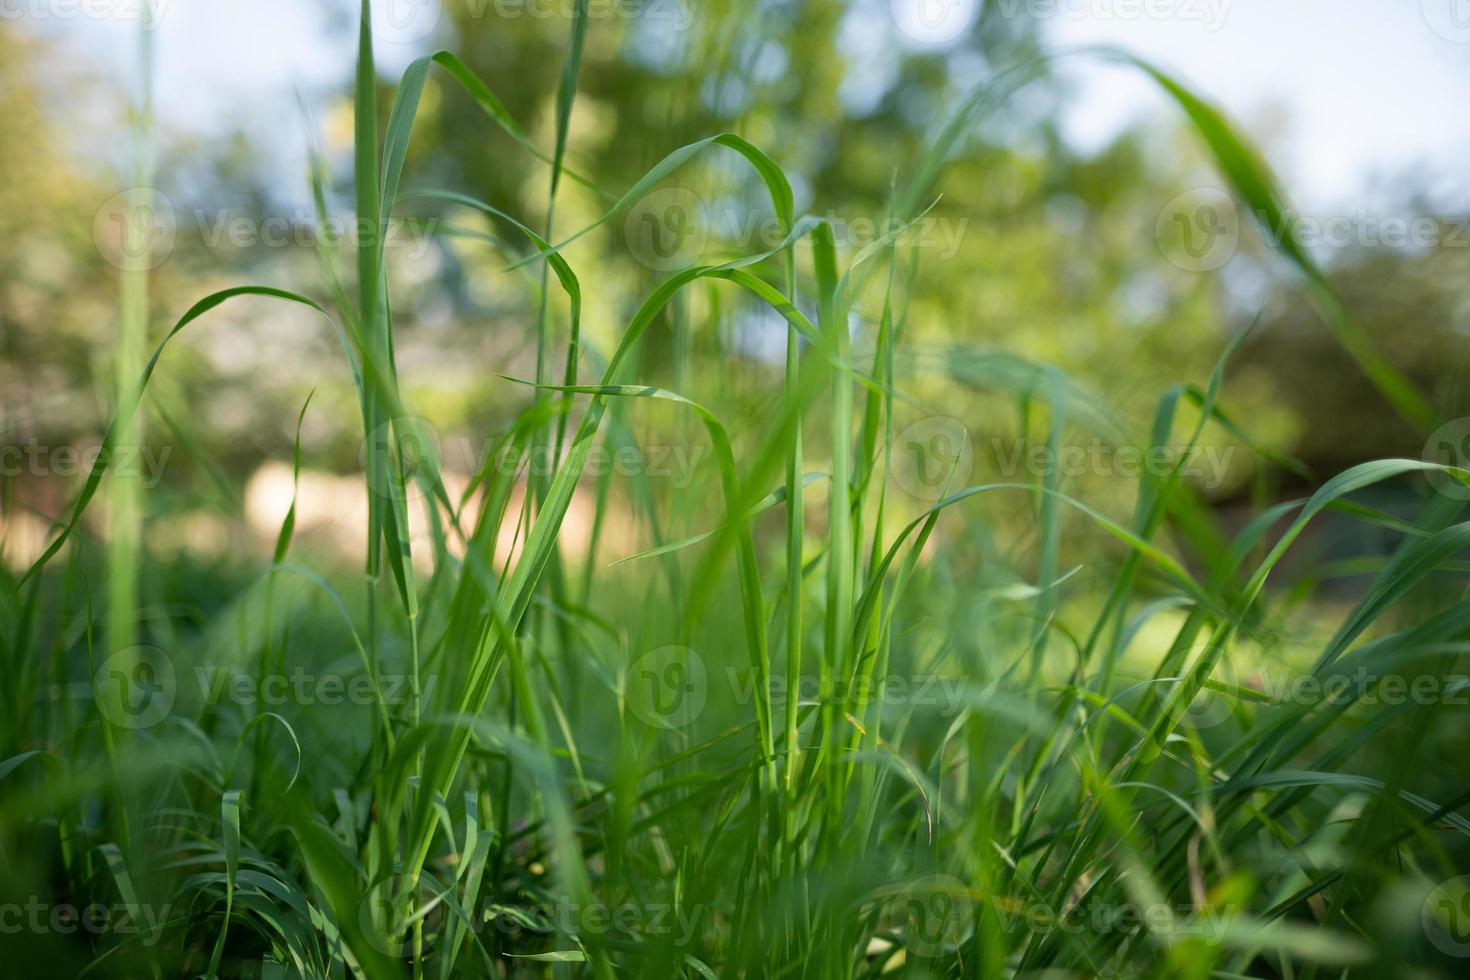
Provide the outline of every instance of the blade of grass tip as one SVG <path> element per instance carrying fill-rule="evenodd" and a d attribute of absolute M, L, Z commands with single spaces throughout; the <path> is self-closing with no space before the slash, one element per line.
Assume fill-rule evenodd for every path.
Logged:
<path fill-rule="evenodd" d="M 1166 703 L 1160 707 L 1149 736 L 1139 748 L 1124 778 L 1136 779 L 1152 765 L 1187 705 L 1192 701 L 1211 674 L 1234 630 L 1239 616 L 1243 616 L 1253 604 L 1275 566 L 1312 519 L 1339 497 L 1406 473 L 1436 470 L 1459 470 L 1417 460 L 1390 460 L 1373 461 L 1355 466 L 1325 483 L 1310 499 L 1263 560 L 1242 591 L 1235 616 L 1223 618 L 1212 634 L 1187 683 L 1180 685 Z"/>
<path fill-rule="evenodd" d="M 364 574 L 364 586 L 367 615 L 367 660 L 372 677 L 379 676 L 378 615 L 377 595 L 383 544 L 393 521 L 384 500 L 390 481 L 389 445 L 393 429 L 382 404 L 380 385 L 388 362 L 383 297 L 380 292 L 383 273 L 382 255 L 385 231 L 382 227 L 384 186 L 380 182 L 375 61 L 369 0 L 361 0 L 354 98 L 354 189 L 358 228 L 367 232 L 356 236 L 358 345 L 365 382 L 360 392 L 365 444 L 365 490 L 369 509 Z M 399 147 L 390 140 L 385 152 L 390 179 Z M 372 753 L 380 762 L 374 768 L 381 773 L 381 757 L 388 749 L 374 736 Z M 378 824 L 375 840 L 391 831 Z M 391 848 L 384 846 L 379 855 L 381 860 Z M 410 877 L 417 884 L 417 872 Z"/>
<path fill-rule="evenodd" d="M 1335 290 L 1305 248 L 1293 223 L 1287 221 L 1285 199 L 1268 167 L 1240 137 L 1222 113 L 1170 75 L 1132 53 L 1109 47 L 1090 47 L 1069 53 L 1089 54 L 1136 67 L 1156 82 L 1180 107 L 1206 143 L 1220 169 L 1262 227 L 1270 243 L 1302 274 L 1311 300 L 1339 342 L 1398 413 L 1418 429 L 1426 431 L 1435 426 L 1438 416 L 1409 380 L 1382 355 L 1347 312 Z M 989 79 L 965 99 L 920 159 L 916 175 L 907 188 L 898 211 L 900 216 L 913 213 L 962 139 L 984 115 L 1028 83 L 1043 76 L 1050 57 L 1027 60 Z"/>
<path fill-rule="evenodd" d="M 1284 195 L 1269 168 L 1238 134 L 1222 112 L 1176 79 L 1142 58 L 1114 49 L 1101 49 L 1106 56 L 1133 65 L 1150 77 L 1178 104 L 1207 145 L 1228 181 L 1250 210 L 1275 248 L 1295 266 L 1306 282 L 1311 299 L 1339 342 L 1396 411 L 1417 428 L 1426 431 L 1436 426 L 1437 414 L 1398 368 L 1387 361 L 1348 313 L 1320 267 L 1314 262 L 1300 238 L 1296 225 L 1285 216 L 1291 212 Z"/>
<path fill-rule="evenodd" d="M 1186 444 L 1186 448 L 1161 485 L 1156 487 L 1148 476 L 1140 480 L 1135 511 L 1134 530 L 1142 538 L 1149 540 L 1163 518 L 1171 493 L 1178 485 L 1179 474 L 1213 413 L 1228 362 L 1232 354 L 1260 321 L 1259 313 L 1247 329 L 1238 333 L 1226 344 L 1211 373 L 1210 379 L 1199 406 L 1199 417 Z M 1113 587 L 1083 649 L 1089 663 L 1096 645 L 1111 619 L 1115 622 L 1111 641 L 1105 649 L 1101 675 L 1097 690 L 1106 696 L 1111 686 L 1129 593 L 1132 588 L 1138 560 L 1135 552 L 1126 557 Z M 1161 398 L 1156 410 L 1151 440 L 1152 446 L 1167 446 L 1172 432 L 1176 407 L 1183 390 L 1174 386 Z"/>
<path fill-rule="evenodd" d="M 496 124 L 535 157 L 545 163 L 552 164 L 554 159 L 537 147 L 521 129 L 496 95 L 469 67 L 452 52 L 441 50 L 425 59 L 440 65 Z M 564 175 L 606 199 L 611 197 L 590 179 L 564 166 L 560 169 Z"/>
<path fill-rule="evenodd" d="M 852 389 L 850 379 L 840 370 L 828 370 L 832 399 L 830 436 L 831 478 L 829 486 L 826 609 L 824 624 L 823 691 L 835 690 L 835 682 L 847 674 L 853 593 L 851 497 L 851 437 Z M 813 254 L 818 290 L 819 328 L 827 345 L 839 360 L 846 362 L 849 338 L 846 311 L 839 306 L 835 243 L 831 226 L 823 221 L 812 234 Z M 843 732 L 837 704 L 826 703 L 822 715 L 823 752 L 828 769 L 826 813 L 821 837 L 825 856 L 835 863 L 842 836 L 845 801 L 844 761 L 837 754 Z M 839 928 L 834 909 L 827 922 L 829 963 L 835 970 L 845 954 L 834 940 Z"/>
<path fill-rule="evenodd" d="M 330 315 L 314 301 L 303 296 L 273 287 L 255 286 L 241 286 L 218 291 L 195 303 L 174 325 L 160 342 L 144 367 L 139 381 L 132 389 L 129 403 L 121 407 L 105 433 L 93 465 L 65 520 L 56 536 L 38 558 L 33 562 L 17 584 L 17 588 L 26 584 L 39 573 L 60 550 L 75 530 L 83 513 L 92 500 L 120 442 L 120 420 L 135 408 L 142 396 L 164 350 L 172 338 L 204 314 L 235 296 L 254 295 L 276 298 L 307 306 L 331 320 Z"/>
<path fill-rule="evenodd" d="M 400 409 L 393 349 L 391 315 L 385 264 L 386 238 L 428 68 L 425 58 L 411 63 L 402 78 L 392 106 L 379 160 L 375 70 L 368 0 L 363 0 L 363 21 L 360 28 L 355 109 L 355 186 L 360 225 L 372 231 L 358 246 L 359 303 L 364 366 L 373 383 L 363 390 L 369 505 L 369 549 L 366 579 L 370 660 L 376 674 L 379 664 L 377 608 L 374 598 L 379 578 L 378 547 L 386 547 L 390 568 L 407 623 L 410 650 L 411 718 L 416 725 L 421 715 L 421 675 L 417 591 L 413 578 L 409 534 L 404 453 L 427 445 L 414 420 L 405 417 Z M 412 873 L 407 888 L 415 903 L 418 897 L 418 871 Z M 437 461 L 429 462 L 437 484 Z M 383 852 L 391 850 L 385 840 Z"/>
<path fill-rule="evenodd" d="M 346 853 L 340 840 L 324 822 L 295 794 L 288 794 L 284 801 L 283 813 L 285 824 L 295 840 L 314 892 L 322 896 L 331 914 L 331 920 L 367 980 L 384 980 L 401 977 L 399 966 L 381 952 L 384 936 L 369 937 L 362 931 L 366 917 L 361 914 L 367 896 L 352 856 Z"/>
<path fill-rule="evenodd" d="M 366 242 L 359 242 L 359 309 L 362 321 L 364 371 L 373 383 L 364 393 L 366 434 L 370 548 L 368 557 L 369 639 L 373 662 L 378 658 L 376 605 L 371 601 L 378 582 L 378 547 L 385 547 L 398 598 L 409 626 L 413 718 L 418 718 L 420 692 L 417 589 L 414 583 L 407 510 L 405 452 L 424 458 L 427 444 L 415 421 L 404 416 L 398 393 L 385 260 L 389 222 L 427 69 L 423 61 L 410 64 L 395 99 L 382 149 L 381 169 L 377 158 L 376 79 L 369 25 L 363 24 L 360 40 L 354 146 L 356 189 L 360 223 L 372 231 Z M 425 459 L 437 482 L 437 462 Z"/>
<path fill-rule="evenodd" d="M 329 178 L 329 169 L 317 138 L 317 127 L 304 93 L 298 88 L 296 92 L 299 112 L 303 122 L 304 138 L 306 143 L 308 175 L 315 215 L 319 227 L 330 228 L 326 186 Z M 313 246 L 318 265 L 336 307 L 341 315 L 348 315 L 352 305 L 343 284 L 338 262 L 338 254 L 329 235 L 314 236 Z"/>
<path fill-rule="evenodd" d="M 879 458 L 879 430 L 891 430 L 892 400 L 887 391 L 871 390 L 866 393 L 861 424 L 852 516 L 854 548 L 861 548 L 863 540 L 862 521 L 866 499 Z M 891 243 L 883 250 L 886 272 L 883 301 L 875 347 L 872 373 L 881 387 L 892 388 L 893 296 L 896 268 L 896 247 Z M 881 610 L 866 634 L 854 639 L 859 662 L 871 665 L 853 689 L 862 692 L 873 691 L 887 679 L 890 645 L 885 610 Z M 866 843 L 874 822 L 874 798 L 879 789 L 878 772 L 872 767 L 863 767 L 859 772 L 860 781 L 857 810 L 863 817 L 856 826 L 855 842 L 860 848 Z M 881 706 L 876 699 L 858 698 L 855 702 L 855 713 L 862 719 L 860 753 L 870 758 L 881 743 Z M 867 548 L 869 569 L 881 558 L 887 485 L 886 468 L 878 472 L 873 531 Z M 894 227 L 892 188 L 884 227 Z M 861 565 L 862 557 L 855 551 L 855 562 Z M 887 459 L 886 445 L 882 458 Z"/>
<path fill-rule="evenodd" d="M 291 502 L 279 528 L 272 559 L 274 565 L 283 565 L 293 537 L 296 520 L 301 460 L 301 432 L 306 412 L 315 393 L 313 388 L 305 400 L 298 415 L 293 446 L 293 469 Z M 264 644 L 258 681 L 264 687 L 267 677 L 274 672 L 279 672 L 284 663 L 285 653 L 284 644 L 277 659 L 272 656 L 273 636 L 274 574 L 267 578 L 264 608 Z M 255 752 L 257 758 L 264 758 L 264 729 L 257 733 Z"/>
<path fill-rule="evenodd" d="M 387 217 L 397 196 L 399 183 L 428 69 L 437 57 L 416 59 L 404 73 L 390 118 L 385 143 L 381 210 Z M 547 234 L 549 238 L 553 218 L 555 194 L 561 176 L 567 129 L 586 27 L 586 0 L 581 0 L 573 25 L 573 39 L 558 98 L 557 145 L 547 209 Z M 549 325 L 548 288 L 552 263 L 545 263 L 542 270 L 538 315 L 537 382 L 545 384 Z M 411 624 L 417 617 L 416 600 L 403 583 L 410 571 L 404 561 L 395 561 L 393 567 Z M 389 517 L 390 528 L 400 531 L 399 550 L 407 550 L 406 518 L 396 498 L 393 503 L 396 513 Z M 534 498 L 539 502 L 545 497 L 545 477 L 533 473 L 531 479 Z M 551 556 L 551 578 L 555 590 L 563 581 L 556 553 Z M 574 297 L 573 350 L 568 353 L 567 373 L 575 372 L 576 302 Z M 539 458 L 546 438 L 538 428 L 534 438 L 533 458 Z M 556 270 L 564 289 L 567 283 L 564 261 Z M 558 444 L 564 429 L 564 421 L 558 429 Z M 383 249 L 381 239 L 378 244 L 380 263 Z M 416 697 L 414 717 L 419 715 Z"/>
<path fill-rule="evenodd" d="M 594 396 L 571 444 L 567 459 L 560 465 L 548 491 L 546 507 L 535 524 L 497 600 L 493 618 L 508 624 L 518 624 L 524 615 L 556 540 L 557 531 L 582 473 L 606 407 L 606 396 Z M 686 285 L 701 278 L 722 275 L 762 261 L 791 244 L 789 240 L 776 248 L 717 266 L 698 266 L 675 274 L 654 290 L 632 319 L 604 372 L 608 383 L 617 378 L 634 345 L 672 295 Z M 500 643 L 504 635 L 486 625 L 475 643 L 464 684 L 455 692 L 448 692 L 451 715 L 473 715 L 480 711 L 502 662 Z M 430 783 L 442 795 L 452 783 L 469 740 L 461 733 L 448 735 L 449 744 L 434 753 L 435 771 Z M 409 857 L 409 867 L 419 869 L 427 858 L 433 829 L 429 813 L 420 808 L 413 824 L 415 843 Z M 786 303 L 776 309 L 793 322 L 803 317 Z"/>
<path fill-rule="evenodd" d="M 1038 581 L 1043 584 L 1036 597 L 1036 620 L 1032 640 L 1033 651 L 1028 673 L 1028 688 L 1036 691 L 1046 650 L 1047 625 L 1055 605 L 1054 583 L 1057 578 L 1059 535 L 1059 510 L 1060 468 L 1057 463 L 1061 453 L 1061 442 L 1065 424 L 1065 399 L 1059 371 L 1053 368 L 1043 373 L 1044 394 L 1049 408 L 1048 448 L 1046 465 L 1042 478 L 1043 493 L 1040 506 L 1041 548 L 1038 570 Z"/>
<path fill-rule="evenodd" d="M 726 504 L 725 528 L 732 528 L 739 537 L 738 565 L 749 654 L 759 690 L 766 693 L 756 699 L 758 718 L 758 754 L 768 767 L 774 765 L 774 742 L 770 696 L 770 663 L 765 641 L 765 619 L 758 566 L 747 515 L 739 511 L 740 490 L 733 450 L 726 429 L 716 415 L 703 406 L 677 393 L 651 386 L 623 385 L 601 385 L 597 386 L 572 386 L 569 390 L 558 386 L 545 386 L 552 390 L 607 396 L 647 398 L 669 401 L 688 407 L 704 425 L 709 436 L 719 465 Z"/>
<path fill-rule="evenodd" d="M 544 227 L 544 238 L 549 241 L 553 236 L 556 196 L 561 180 L 573 105 L 575 99 L 588 20 L 589 0 L 577 0 L 573 13 L 568 47 L 556 93 L 555 140 Z M 549 289 L 552 264 L 544 261 L 541 268 L 537 321 L 536 381 L 539 386 L 550 383 L 548 359 L 550 339 Z M 575 711 L 580 685 L 579 660 L 573 651 L 570 635 L 564 624 L 558 621 L 559 637 Z M 560 550 L 552 551 L 547 572 L 552 600 L 558 606 L 565 606 L 567 599 Z M 575 383 L 576 315 L 574 309 L 572 335 L 565 360 L 566 385 Z M 538 505 L 545 497 L 549 476 L 532 472 L 531 481 Z M 547 624 L 544 614 L 531 619 L 533 644 L 539 649 Z M 538 428 L 533 446 L 533 459 L 542 458 L 545 444 L 544 432 Z M 565 431 L 565 415 L 558 424 L 554 450 L 559 458 Z M 539 400 L 543 390 L 538 386 L 534 397 Z"/>
<path fill-rule="evenodd" d="M 508 268 L 513 269 L 542 260 L 548 251 L 560 251 L 624 212 L 662 181 L 708 148 L 714 146 L 723 146 L 740 154 L 756 171 L 765 186 L 779 224 L 783 228 L 794 228 L 793 219 L 794 198 L 789 182 L 780 167 L 766 154 L 744 138 L 732 133 L 720 133 L 682 146 L 669 153 L 632 186 L 607 212 L 551 248 L 523 258 Z"/>
<path fill-rule="evenodd" d="M 381 274 L 381 192 L 378 170 L 377 105 L 370 1 L 361 0 L 354 106 L 354 181 L 358 226 L 368 231 L 357 240 L 357 310 L 363 359 L 381 367 L 386 359 L 381 347 L 381 315 L 379 289 Z M 381 491 L 388 486 L 386 451 L 377 435 L 384 421 L 375 385 L 367 385 L 362 392 L 365 433 L 368 439 L 366 466 L 369 518 L 366 564 L 368 610 L 374 609 L 373 584 L 378 578 L 383 521 Z M 369 635 L 370 650 L 376 658 L 376 636 Z"/>
<path fill-rule="evenodd" d="M 794 325 L 788 322 L 783 391 L 791 418 L 786 467 L 787 504 L 785 526 L 785 581 L 786 603 L 784 617 L 786 668 L 785 760 L 784 771 L 785 815 L 783 821 L 782 853 L 789 876 L 794 878 L 800 865 L 795 849 L 800 804 L 796 776 L 802 763 L 798 732 L 798 698 L 790 693 L 800 689 L 803 654 L 803 581 L 802 571 L 805 534 L 803 489 L 805 485 L 802 416 L 799 395 L 801 388 L 801 336 Z M 798 302 L 796 255 L 793 247 L 785 253 L 786 301 L 794 306 Z"/>
<path fill-rule="evenodd" d="M 130 873 L 126 859 L 117 844 L 109 842 L 98 846 L 123 902 L 126 915 L 132 926 L 140 931 L 146 926 L 148 930 L 147 940 L 151 946 L 160 940 L 157 923 L 152 921 L 141 902 Z M 162 976 L 157 959 L 150 961 L 150 968 L 156 978 Z"/>
<path fill-rule="evenodd" d="M 234 908 L 236 884 L 240 862 L 240 789 L 227 790 L 223 795 L 221 810 L 224 844 L 223 848 L 226 864 L 226 905 L 219 932 L 211 957 L 208 974 L 217 978 L 230 922 Z"/>

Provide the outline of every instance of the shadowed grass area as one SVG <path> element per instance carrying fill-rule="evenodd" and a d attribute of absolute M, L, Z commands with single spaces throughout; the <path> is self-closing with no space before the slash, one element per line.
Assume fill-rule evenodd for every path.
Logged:
<path fill-rule="evenodd" d="M 778 156 L 731 132 L 675 147 L 589 226 L 569 232 L 552 222 L 563 180 L 598 186 L 564 165 L 590 7 L 578 0 L 555 100 L 555 148 L 537 148 L 483 79 L 448 51 L 410 64 L 382 123 L 367 0 L 363 0 L 355 100 L 356 275 L 348 282 L 323 246 L 327 302 L 271 286 L 239 286 L 206 296 L 171 324 L 148 361 L 121 359 L 120 408 L 97 462 L 41 557 L 26 573 L 3 573 L 5 751 L 0 774 L 6 901 L 49 927 L 15 931 L 17 953 L 65 972 L 126 976 L 645 976 L 649 977 L 1384 976 L 1453 969 L 1466 946 L 1464 781 L 1429 780 L 1446 792 L 1423 796 L 1422 764 L 1463 743 L 1470 605 L 1464 595 L 1464 471 L 1411 459 L 1366 462 L 1231 526 L 1208 509 L 1183 469 L 1212 430 L 1251 446 L 1250 425 L 1221 402 L 1235 337 L 1208 378 L 1183 378 L 1159 401 L 1150 432 L 1129 433 L 1102 401 L 1050 366 L 963 341 L 942 349 L 909 342 L 919 254 L 903 236 L 931 207 L 943 171 L 991 110 L 1036 76 L 1036 64 L 998 74 L 961 102 L 918 160 L 900 161 L 883 235 L 849 250 L 829 220 L 800 215 Z M 326 319 L 341 340 L 361 410 L 367 521 L 360 581 L 295 554 L 295 497 L 268 556 L 201 616 L 175 609 L 145 551 L 117 536 L 99 565 L 80 518 L 101 497 L 126 529 L 144 503 L 108 472 L 117 451 L 132 444 L 146 385 L 168 369 L 167 342 L 224 304 L 297 304 Z M 522 395 L 524 408 L 463 490 L 450 491 L 429 432 L 400 387 L 385 243 L 396 213 L 453 206 L 493 217 L 508 271 L 539 271 L 535 377 L 512 379 L 483 364 L 483 381 Z M 626 215 L 683 169 L 716 154 L 731 158 L 780 231 L 772 248 L 669 271 L 628 315 L 606 357 L 582 339 L 582 293 L 607 289 L 596 268 L 574 267 L 572 243 Z M 464 192 L 404 187 L 419 104 L 431 75 L 460 89 L 550 170 L 544 223 Z M 1428 432 L 1438 422 L 1429 404 L 1364 337 L 1308 253 L 1288 230 L 1271 241 L 1388 410 Z M 1351 601 L 1309 602 L 1313 578 L 1275 588 L 1295 544 L 1326 519 L 1367 525 L 1392 536 Z M 1266 166 L 1210 104 L 1152 66 L 1129 60 L 1177 102 L 1233 191 L 1269 226 L 1288 208 Z M 694 373 L 691 336 L 740 303 L 785 329 L 784 357 L 754 394 L 717 371 Z M 644 413 L 662 412 L 709 463 L 678 488 L 635 473 L 630 502 L 614 492 L 597 460 Z M 1077 430 L 1156 463 L 1127 474 L 1128 506 L 1090 498 L 1059 462 Z M 1015 426 L 1034 468 L 972 485 L 973 432 Z M 647 549 L 609 566 L 599 535 L 638 513 L 655 529 Z M 674 387 L 645 378 L 640 347 L 651 329 L 676 333 Z M 1431 476 L 1408 520 L 1373 508 L 1361 492 Z M 130 338 L 147 318 L 146 295 L 130 272 L 123 301 Z M 292 486 L 300 478 L 307 397 L 297 418 Z M 591 503 L 592 527 L 568 529 L 574 500 Z M 925 404 L 918 381 L 941 378 L 943 404 Z M 160 609 L 135 599 L 140 574 Z"/>

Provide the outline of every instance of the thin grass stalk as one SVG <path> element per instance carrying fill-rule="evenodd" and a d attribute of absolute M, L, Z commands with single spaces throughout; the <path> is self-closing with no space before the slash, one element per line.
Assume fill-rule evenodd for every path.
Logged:
<path fill-rule="evenodd" d="M 118 417 L 117 442 L 125 452 L 140 445 L 145 433 L 138 386 L 146 356 L 149 310 L 149 271 L 153 263 L 152 221 L 154 203 L 153 96 L 154 44 L 157 22 L 155 4 L 150 0 L 145 4 L 138 35 L 139 90 L 130 114 L 133 161 L 132 186 L 127 192 L 119 298 L 119 331 L 114 378 Z M 136 652 L 143 509 L 141 475 L 124 466 L 112 474 L 106 553 L 107 571 L 107 656 L 121 656 L 114 669 L 129 678 L 141 667 Z M 103 718 L 113 756 L 132 741 L 125 732 Z M 119 810 L 123 825 L 123 846 L 135 854 L 129 830 L 127 792 Z"/>

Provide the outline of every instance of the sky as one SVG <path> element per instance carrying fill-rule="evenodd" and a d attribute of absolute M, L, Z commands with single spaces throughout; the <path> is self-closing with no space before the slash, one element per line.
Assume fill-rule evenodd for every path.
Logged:
<path fill-rule="evenodd" d="M 1343 207 L 1360 199 L 1374 180 L 1412 171 L 1416 184 L 1466 198 L 1463 161 L 1470 157 L 1470 114 L 1463 109 L 1470 86 L 1470 0 L 880 0 L 874 8 L 888 15 L 865 18 L 871 42 L 942 49 L 953 46 L 984 3 L 1013 16 L 1037 16 L 1048 44 L 1056 49 L 1101 43 L 1117 45 L 1149 58 L 1208 94 L 1249 132 L 1259 132 L 1293 199 L 1309 208 Z M 295 113 L 295 92 L 324 91 L 339 85 L 354 56 L 350 21 L 356 0 L 158 0 L 162 23 L 155 36 L 157 109 L 162 125 L 175 133 L 216 132 L 222 121 L 245 128 L 286 181 L 304 173 L 302 128 Z M 0 0 L 0 17 L 20 18 L 122 85 L 134 75 L 138 47 L 136 14 L 146 0 Z M 1097 148 L 1129 124 L 1175 112 L 1137 73 L 1070 58 L 1063 69 L 1076 93 L 1063 114 L 1063 131 L 1078 147 Z M 425 49 L 438 20 L 436 0 L 379 0 L 379 64 L 392 74 Z M 698 0 L 640 0 L 665 4 L 677 16 Z M 486 8 L 493 3 L 555 3 L 559 0 L 460 0 Z M 88 3 L 113 13 L 104 17 L 76 13 Z M 289 120 L 281 119 L 282 105 L 292 106 Z"/>
<path fill-rule="evenodd" d="M 1044 6 L 1063 11 L 1047 23 L 1047 37 L 1058 46 L 1111 42 L 1154 60 L 1192 83 L 1251 131 L 1252 124 L 1279 110 L 1286 114 L 1269 139 L 1271 161 L 1295 199 L 1321 208 L 1353 201 L 1374 180 L 1414 171 L 1417 181 L 1466 190 L 1465 165 L 1470 158 L 1470 113 L 1465 112 L 1470 86 L 1470 0 L 1066 0 Z M 1129 121 L 1168 110 L 1160 95 L 1134 72 L 1092 68 L 1076 72 L 1078 97 L 1065 116 L 1067 133 L 1082 146 L 1097 146 Z M 1122 16 L 1121 11 L 1150 8 L 1174 13 L 1168 17 Z M 1092 16 L 1074 16 L 1072 12 L 1085 7 Z"/>

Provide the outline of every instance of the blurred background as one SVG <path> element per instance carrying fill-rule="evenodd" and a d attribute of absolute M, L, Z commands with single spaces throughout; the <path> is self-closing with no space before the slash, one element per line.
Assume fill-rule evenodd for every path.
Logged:
<path fill-rule="evenodd" d="M 1295 209 L 1290 217 L 1369 338 L 1449 418 L 1470 414 L 1464 367 L 1470 318 L 1470 124 L 1456 96 L 1470 80 L 1470 22 L 1453 2 L 1210 0 L 595 0 L 570 132 L 568 166 L 597 187 L 565 182 L 553 224 L 562 235 L 584 227 L 672 148 L 725 130 L 746 136 L 791 173 L 799 211 L 836 219 L 847 258 L 880 230 L 892 187 L 955 104 L 997 72 L 1047 53 L 1046 74 L 987 115 L 942 177 L 935 205 L 911 232 L 922 256 L 910 302 L 910 341 L 937 349 L 961 343 L 1060 366 L 1110 424 L 1077 435 L 1082 448 L 1116 430 L 1140 435 L 1169 384 L 1204 381 L 1230 338 L 1260 318 L 1231 365 L 1222 405 L 1271 461 L 1218 430 L 1189 478 L 1219 513 L 1301 491 L 1358 460 L 1424 454 L 1423 433 L 1399 418 L 1341 350 L 1257 225 L 1224 193 L 1195 136 L 1153 86 L 1080 50 L 1106 43 L 1148 56 L 1218 102 L 1271 161 Z M 24 568 L 81 479 L 114 405 L 126 223 L 145 236 L 150 271 L 148 349 L 197 297 L 247 281 L 328 297 L 314 245 L 325 239 L 351 267 L 351 92 L 357 5 L 349 0 L 158 0 L 149 30 L 142 0 L 89 3 L 24 0 L 0 12 L 0 411 L 4 561 Z M 149 499 L 145 545 L 156 558 L 219 569 L 264 558 L 290 498 L 290 457 L 297 415 L 308 394 L 298 539 L 322 561 L 356 562 L 366 512 L 358 469 L 361 423 L 337 336 L 311 312 L 244 299 L 190 328 L 165 355 L 147 401 L 138 470 Z M 444 471 L 462 486 L 529 395 L 498 376 L 534 377 L 538 268 L 504 271 L 524 245 L 513 228 L 437 199 L 405 201 L 389 249 L 400 369 L 408 403 L 436 433 Z M 566 251 L 584 279 L 588 380 L 639 302 L 668 270 L 774 246 L 744 163 L 715 154 Z M 571 0 L 392 0 L 375 10 L 382 103 L 411 59 L 446 46 L 484 77 L 535 144 L 549 151 Z M 544 229 L 548 171 L 457 89 L 431 74 L 402 185 L 466 193 Z M 691 294 L 678 314 L 711 329 L 655 329 L 643 346 L 637 378 L 690 392 L 710 387 L 680 370 L 718 372 L 723 397 L 778 384 L 786 327 L 727 294 Z M 918 368 L 909 388 L 917 418 L 960 416 L 974 450 L 972 482 L 1014 472 L 1026 424 Z M 1075 473 L 1088 498 L 1128 508 L 1135 484 L 1101 463 Z M 641 410 L 626 420 L 633 445 L 671 445 L 675 414 Z M 649 544 L 643 514 L 609 522 L 603 544 L 610 559 Z M 325 163 L 325 224 L 312 202 L 312 148 Z M 150 172 L 150 207 L 139 213 L 126 192 Z M 713 473 L 713 459 L 688 453 L 686 483 Z M 872 333 L 854 324 L 859 352 Z"/>

